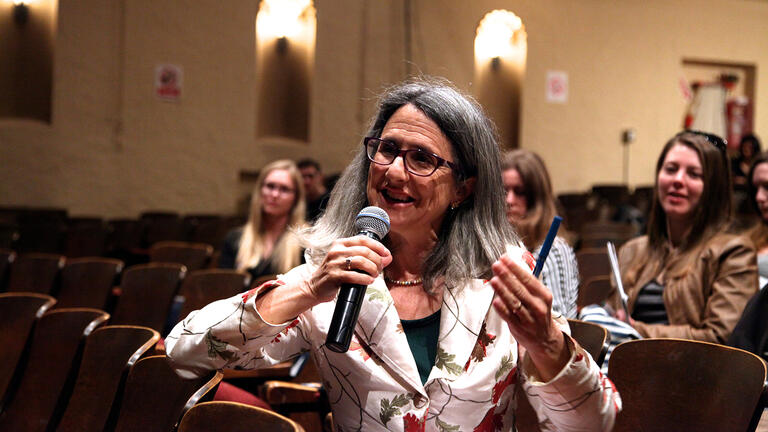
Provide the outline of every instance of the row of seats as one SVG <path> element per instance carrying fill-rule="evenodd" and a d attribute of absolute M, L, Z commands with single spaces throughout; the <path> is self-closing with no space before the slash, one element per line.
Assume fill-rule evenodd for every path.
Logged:
<path fill-rule="evenodd" d="M 159 241 L 181 241 L 210 244 L 219 247 L 228 231 L 234 227 L 242 225 L 245 221 L 243 217 L 206 214 L 181 215 L 175 212 L 144 212 L 138 219 L 124 218 L 106 220 L 100 217 L 68 217 L 65 209 L 35 209 L 0 207 L 0 248 L 13 249 L 22 252 L 35 252 L 58 253 L 69 257 L 92 256 L 117 256 L 136 249 L 145 249 Z"/>
<path fill-rule="evenodd" d="M 83 432 L 108 430 L 172 432 L 185 411 L 199 401 L 210 399 L 222 376 L 222 372 L 213 372 L 199 379 L 183 380 L 175 373 L 164 355 L 152 355 L 152 349 L 160 337 L 158 332 L 148 327 L 127 325 L 105 325 L 110 319 L 109 313 L 93 308 L 53 308 L 57 301 L 50 296 L 34 293 L 0 293 L 0 318 L 3 330 L 0 337 L 3 348 L 0 360 L 0 430 L 33 432 L 50 430 Z"/>
<path fill-rule="evenodd" d="M 205 269 L 188 271 L 187 267 L 170 259 L 131 266 L 123 270 L 123 263 L 118 260 L 98 257 L 80 258 L 65 261 L 62 256 L 43 254 L 21 254 L 17 259 L 12 251 L 0 251 L 0 257 L 5 269 L 0 266 L 0 281 L 4 272 L 9 274 L 5 292 L 30 292 L 52 296 L 57 299 L 56 308 L 84 307 L 105 310 L 112 314 L 111 323 L 147 326 L 161 332 L 178 318 L 215 300 L 232 296 L 247 290 L 251 282 L 249 274 L 229 269 Z M 176 318 L 169 319 L 175 305 L 182 306 L 175 309 Z"/>

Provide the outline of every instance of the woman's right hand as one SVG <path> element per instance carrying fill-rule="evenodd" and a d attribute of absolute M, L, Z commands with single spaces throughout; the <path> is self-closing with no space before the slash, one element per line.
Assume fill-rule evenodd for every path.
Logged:
<path fill-rule="evenodd" d="M 322 262 L 307 282 L 306 286 L 307 294 L 315 298 L 318 304 L 333 300 L 342 284 L 356 284 L 365 286 L 371 284 L 384 268 L 392 262 L 392 256 L 388 249 L 378 241 L 362 235 L 335 240 Z"/>

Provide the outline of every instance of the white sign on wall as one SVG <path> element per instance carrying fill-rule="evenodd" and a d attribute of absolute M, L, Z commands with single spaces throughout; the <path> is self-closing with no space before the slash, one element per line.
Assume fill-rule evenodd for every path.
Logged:
<path fill-rule="evenodd" d="M 183 85 L 183 70 L 181 66 L 170 64 L 158 64 L 155 68 L 155 93 L 160 99 L 170 101 L 178 101 L 181 97 Z"/>
<path fill-rule="evenodd" d="M 553 71 L 551 70 L 546 72 L 546 101 L 550 103 L 567 103 L 568 99 L 568 76 L 567 72 L 561 71 Z"/>

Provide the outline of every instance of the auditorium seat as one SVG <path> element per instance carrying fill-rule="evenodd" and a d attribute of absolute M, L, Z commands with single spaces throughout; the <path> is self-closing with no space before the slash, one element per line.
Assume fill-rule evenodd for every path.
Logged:
<path fill-rule="evenodd" d="M 222 372 L 214 371 L 201 378 L 183 379 L 176 374 L 166 356 L 150 356 L 136 362 L 127 377 L 114 430 L 118 432 L 173 432 L 184 414 L 197 403 L 211 398 L 222 377 Z"/>
<path fill-rule="evenodd" d="M 627 223 L 604 221 L 594 221 L 583 224 L 579 231 L 579 249 L 585 248 L 605 248 L 608 241 L 613 242 L 617 249 L 625 242 L 637 235 L 637 227 L 631 223 Z"/>
<path fill-rule="evenodd" d="M 605 328 L 598 324 L 572 319 L 568 319 L 569 326 L 571 331 L 571 335 L 579 344 L 584 350 L 588 352 L 595 361 L 598 366 L 602 366 L 608 350 L 609 334 Z"/>
<path fill-rule="evenodd" d="M 766 365 L 760 358 L 749 352 L 717 344 L 698 341 L 677 339 L 642 339 L 625 342 L 617 346 L 611 354 L 608 375 L 621 395 L 623 407 L 617 418 L 614 432 L 657 431 L 739 431 L 754 430 L 763 407 L 759 402 L 764 391 L 766 376 Z"/>
<path fill-rule="evenodd" d="M 65 265 L 65 260 L 64 256 L 56 254 L 38 253 L 23 253 L 18 255 L 16 259 L 11 265 L 7 290 L 9 292 L 34 292 L 55 295 L 60 271 Z"/>
<path fill-rule="evenodd" d="M 94 217 L 72 217 L 67 220 L 67 226 L 64 237 L 64 245 L 63 252 L 69 258 L 96 256 L 103 256 L 106 252 L 108 231 L 106 223 L 102 218 Z"/>
<path fill-rule="evenodd" d="M 57 208 L 26 208 L 19 211 L 17 215 L 17 222 L 19 229 L 19 237 L 15 247 L 18 253 L 28 253 L 33 252 L 57 254 L 61 252 L 63 237 L 66 226 L 67 212 L 65 209 Z"/>
<path fill-rule="evenodd" d="M 108 320 L 109 315 L 101 310 L 82 308 L 65 308 L 46 312 L 39 320 L 33 332 L 28 359 L 20 374 L 19 383 L 4 411 L 0 416 L 0 430 L 7 431 L 44 432 L 51 425 L 55 424 L 63 409 L 63 404 L 68 398 L 73 380 L 78 368 L 79 357 L 84 339 L 96 328 Z"/>
<path fill-rule="evenodd" d="M 4 293 L 0 294 L 0 348 L 0 398 L 0 413 L 3 407 L 3 402 L 6 398 L 8 389 L 12 387 L 11 381 L 28 345 L 29 336 L 37 320 L 49 309 L 55 304 L 56 300 L 52 297 L 44 294 L 18 292 L 20 293 Z"/>
<path fill-rule="evenodd" d="M 16 253 L 9 249 L 0 249 L 0 292 L 4 292 L 6 289 L 8 278 L 9 271 L 11 264 L 15 261 L 16 257 Z"/>
<path fill-rule="evenodd" d="M 179 284 L 186 274 L 186 269 L 183 265 L 174 263 L 150 263 L 130 267 L 124 271 L 120 287 L 120 294 L 110 324 L 138 325 L 152 328 L 159 332 L 162 332 L 171 308 L 172 301 L 178 290 Z"/>
<path fill-rule="evenodd" d="M 20 235 L 18 225 L 14 222 L 0 220 L 0 248 L 5 249 L 14 249 L 18 240 Z"/>
<path fill-rule="evenodd" d="M 214 401 L 201 403 L 191 408 L 184 416 L 178 428 L 178 432 L 207 432 L 211 431 L 224 432 L 260 431 L 281 432 L 301 432 L 305 430 L 294 421 L 272 411 L 235 402 Z"/>
<path fill-rule="evenodd" d="M 184 299 L 183 304 L 179 318 L 184 318 L 192 311 L 197 310 L 214 301 L 234 296 L 247 290 L 250 282 L 250 275 L 246 273 L 229 269 L 209 269 L 207 270 L 199 270 L 190 272 L 185 278 L 181 285 L 179 293 Z"/>
<path fill-rule="evenodd" d="M 87 307 L 105 309 L 113 288 L 118 281 L 117 279 L 123 269 L 123 262 L 115 259 L 96 257 L 87 257 L 85 258 L 76 258 L 68 260 L 61 272 L 60 287 L 57 297 L 58 302 L 55 307 Z"/>
<path fill-rule="evenodd" d="M 586 306 L 594 304 L 602 304 L 609 296 L 612 290 L 611 281 L 611 276 L 596 276 L 582 281 L 579 287 L 577 302 L 577 306 L 579 309 Z"/>
<path fill-rule="evenodd" d="M 163 241 L 153 244 L 149 249 L 149 254 L 150 262 L 169 262 L 182 264 L 190 271 L 202 269 L 207 267 L 211 258 L 213 252 L 213 248 L 210 244 L 176 241 Z"/>
<path fill-rule="evenodd" d="M 139 219 L 141 223 L 142 235 L 142 240 L 141 247 L 147 248 L 156 243 L 162 241 L 180 241 L 184 240 L 182 220 L 177 212 L 169 211 L 146 211 L 141 214 Z"/>
<path fill-rule="evenodd" d="M 116 395 L 121 391 L 126 377 L 131 366 L 159 340 L 159 333 L 147 327 L 133 326 L 106 326 L 96 330 L 87 338 L 82 359 L 74 389 L 62 418 L 56 430 L 60 432 L 101 432 L 107 428 L 110 414 Z"/>
<path fill-rule="evenodd" d="M 226 221 L 221 215 L 201 214 L 184 215 L 183 222 L 185 240 L 189 242 L 211 244 L 216 250 L 222 246 L 227 229 Z"/>
<path fill-rule="evenodd" d="M 582 281 L 599 276 L 607 276 L 611 275 L 611 269 L 609 257 L 605 245 L 603 247 L 579 249 L 576 253 L 576 258 L 579 270 L 579 275 Z"/>

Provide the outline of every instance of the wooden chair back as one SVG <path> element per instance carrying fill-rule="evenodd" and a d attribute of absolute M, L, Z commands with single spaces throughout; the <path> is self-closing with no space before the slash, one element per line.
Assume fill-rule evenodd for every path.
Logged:
<path fill-rule="evenodd" d="M 324 420 L 323 429 L 324 432 L 333 432 L 336 430 L 332 412 L 329 412 L 326 416 Z"/>
<path fill-rule="evenodd" d="M 21 375 L 18 387 L 0 418 L 0 430 L 33 432 L 38 431 L 46 431 L 48 427 L 56 424 L 71 390 L 71 385 L 79 364 L 79 355 L 85 338 L 96 328 L 108 320 L 109 316 L 105 311 L 85 308 L 65 308 L 46 312 L 39 320 L 34 330 L 27 363 Z"/>
<path fill-rule="evenodd" d="M 131 432 L 135 431 L 152 432 L 173 432 L 185 412 L 204 398 L 212 398 L 222 377 L 222 372 L 215 371 L 203 377 L 192 379 L 182 379 L 172 368 L 166 356 L 151 356 L 139 360 L 132 368 L 127 378 L 115 428 L 115 432 Z"/>
<path fill-rule="evenodd" d="M 102 218 L 94 217 L 79 217 L 68 219 L 64 240 L 64 254 L 69 258 L 96 256 L 101 256 L 105 254 L 107 245 L 108 230 L 105 222 Z"/>
<path fill-rule="evenodd" d="M 599 199 L 604 200 L 609 204 L 613 206 L 617 206 L 627 202 L 629 199 L 630 194 L 628 186 L 625 184 L 597 184 L 592 186 L 591 190 L 592 194 L 598 197 Z"/>
<path fill-rule="evenodd" d="M 108 221 L 107 251 L 112 255 L 120 255 L 138 248 L 141 246 L 141 224 L 137 219 L 122 218 L 117 219 L 112 219 Z"/>
<path fill-rule="evenodd" d="M 219 215 L 211 215 L 199 214 L 197 215 L 186 215 L 183 220 L 186 241 L 200 243 L 210 244 L 216 249 L 220 248 L 225 238 L 227 226 L 223 217 Z"/>
<path fill-rule="evenodd" d="M 581 249 L 575 253 L 579 271 L 579 275 L 582 281 L 585 281 L 591 278 L 601 276 L 609 276 L 611 273 L 610 261 L 605 246 L 598 248 L 593 248 Z"/>
<path fill-rule="evenodd" d="M 580 248 L 601 248 L 605 249 L 606 242 L 611 240 L 617 248 L 625 242 L 635 236 L 637 228 L 633 225 L 629 223 L 613 222 L 607 221 L 586 222 L 579 230 Z"/>
<path fill-rule="evenodd" d="M 147 211 L 140 214 L 140 220 L 142 227 L 142 246 L 147 248 L 158 242 L 165 241 L 181 241 L 184 237 L 182 220 L 177 212 L 169 211 Z"/>
<path fill-rule="evenodd" d="M 183 265 L 175 263 L 150 263 L 129 267 L 123 274 L 120 290 L 120 295 L 110 324 L 136 325 L 149 327 L 162 332 L 180 282 L 186 274 L 186 269 Z"/>
<path fill-rule="evenodd" d="M 9 249 L 0 249 L 0 292 L 4 292 L 6 288 L 9 270 L 12 264 L 16 258 L 16 253 Z"/>
<path fill-rule="evenodd" d="M 573 339 L 577 341 L 585 351 L 587 351 L 597 364 L 598 366 L 602 366 L 609 347 L 609 333 L 605 328 L 597 324 L 573 319 L 568 319 L 569 325 Z"/>
<path fill-rule="evenodd" d="M 312 385 L 273 380 L 265 382 L 260 389 L 260 395 L 275 411 L 301 425 L 306 431 L 322 431 L 325 416 L 331 411 L 328 402 L 321 391 L 321 387 L 319 383 Z"/>
<path fill-rule="evenodd" d="M 61 420 L 56 430 L 60 432 L 100 432 L 106 429 L 115 397 L 119 392 L 130 368 L 140 357 L 156 344 L 160 337 L 159 333 L 147 327 L 133 326 L 106 326 L 94 331 L 87 339 L 75 386 Z"/>
<path fill-rule="evenodd" d="M 65 229 L 66 229 L 67 211 L 61 208 L 27 208 L 18 212 L 17 219 L 19 230 L 19 238 L 15 245 L 16 249 L 19 253 L 47 253 L 56 254 L 60 252 Z"/>
<path fill-rule="evenodd" d="M 58 280 L 59 273 L 65 264 L 65 259 L 62 255 L 43 253 L 25 253 L 19 255 L 11 266 L 7 291 L 10 292 L 32 292 L 56 295 L 55 290 Z"/>
<path fill-rule="evenodd" d="M 184 416 L 178 428 L 178 432 L 207 432 L 211 431 L 226 432 L 254 431 L 287 432 L 300 432 L 304 430 L 300 425 L 290 419 L 272 411 L 257 407 L 235 402 L 215 401 L 201 403 L 191 408 Z"/>
<path fill-rule="evenodd" d="M 69 259 L 61 272 L 60 286 L 57 298 L 58 302 L 56 307 L 87 307 L 105 309 L 110 295 L 123 268 L 123 262 L 115 259 L 96 257 L 79 258 Z"/>
<path fill-rule="evenodd" d="M 15 249 L 18 240 L 20 236 L 18 225 L 14 222 L 0 219 L 0 248 L 5 249 Z"/>
<path fill-rule="evenodd" d="M 617 418 L 614 432 L 628 431 L 744 431 L 748 428 L 763 391 L 766 378 L 766 367 L 764 362 L 752 353 L 722 345 L 698 341 L 675 339 L 642 339 L 622 343 L 612 351 L 608 374 L 621 395 L 623 407 Z"/>
<path fill-rule="evenodd" d="M 56 300 L 52 297 L 47 295 L 34 293 L 2 293 L 0 297 L 0 342 L 0 389 L 0 413 L 8 390 L 11 386 L 11 382 L 28 344 L 29 336 L 37 320 L 50 308 L 55 304 Z"/>
<path fill-rule="evenodd" d="M 202 269 L 206 268 L 210 261 L 213 250 L 212 245 L 201 243 L 194 243 L 178 241 L 162 241 L 152 245 L 149 250 L 149 254 L 150 262 L 169 262 L 183 264 L 190 271 Z"/>
<path fill-rule="evenodd" d="M 192 311 L 197 310 L 214 301 L 226 298 L 231 297 L 247 290 L 250 283 L 250 275 L 246 273 L 230 269 L 209 269 L 207 270 L 199 270 L 190 272 L 183 281 L 180 290 L 180 295 L 184 297 L 184 301 L 180 315 L 182 319 L 188 315 Z"/>
<path fill-rule="evenodd" d="M 610 294 L 612 289 L 610 276 L 596 276 L 582 281 L 579 287 L 579 290 L 577 298 L 577 307 L 580 308 L 593 304 L 600 304 L 607 299 Z"/>

